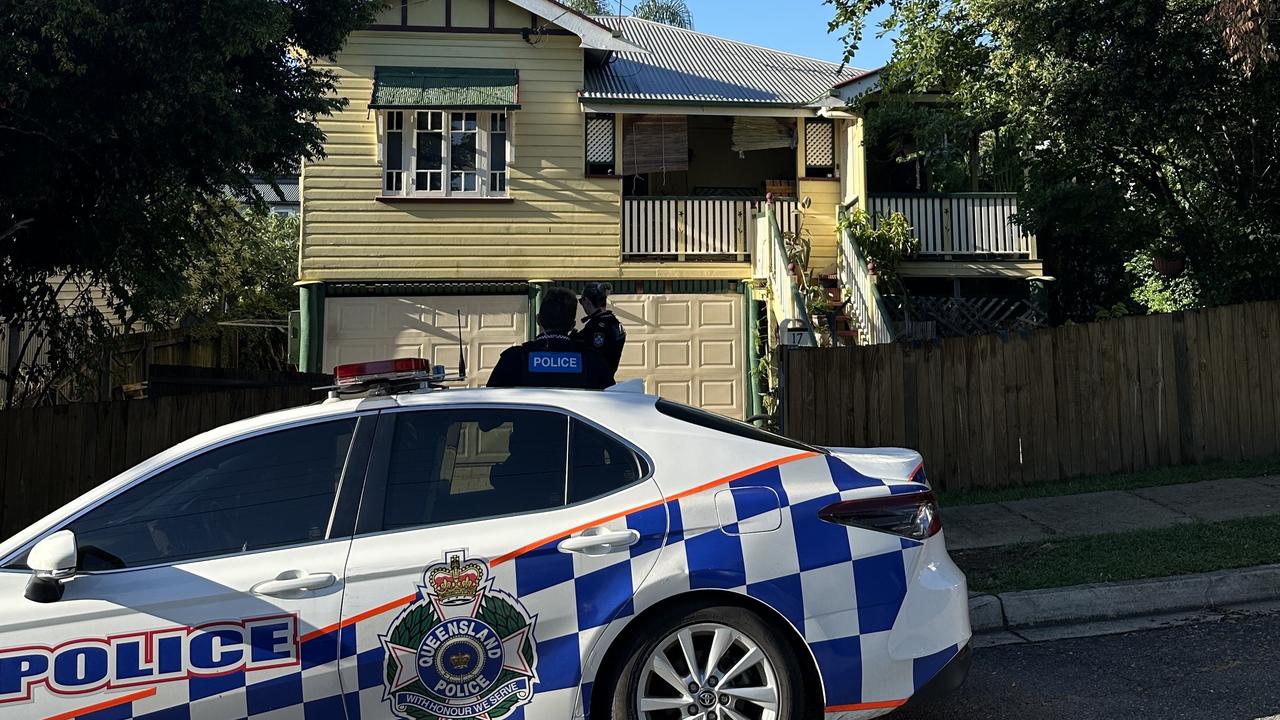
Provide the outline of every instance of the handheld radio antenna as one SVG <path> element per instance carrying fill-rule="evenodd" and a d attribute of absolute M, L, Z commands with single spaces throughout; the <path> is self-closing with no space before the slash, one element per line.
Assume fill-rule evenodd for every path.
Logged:
<path fill-rule="evenodd" d="M 466 380 L 466 367 L 465 352 L 462 332 L 463 328 L 460 309 L 456 310 L 457 315 L 458 331 L 459 359 L 459 380 Z"/>

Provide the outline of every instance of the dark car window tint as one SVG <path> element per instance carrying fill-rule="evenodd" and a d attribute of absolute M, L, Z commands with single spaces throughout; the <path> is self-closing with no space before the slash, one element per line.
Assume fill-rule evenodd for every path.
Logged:
<path fill-rule="evenodd" d="M 569 502 L 573 503 L 600 497 L 632 484 L 639 480 L 644 474 L 641 462 L 634 452 L 619 441 L 596 428 L 575 419 L 571 426 L 570 445 Z"/>
<path fill-rule="evenodd" d="M 557 413 L 526 410 L 433 410 L 398 414 L 390 453 L 382 528 L 393 529 L 469 520 L 559 507 L 565 505 L 567 417 Z"/>
<path fill-rule="evenodd" d="M 658 411 L 676 419 L 718 431 L 757 441 L 800 450 L 825 453 L 826 451 L 730 418 L 714 413 L 665 400 L 659 399 L 656 405 Z"/>
<path fill-rule="evenodd" d="M 355 419 L 294 428 L 246 439 L 207 452 L 153 476 L 67 525 L 76 534 L 82 571 L 107 570 L 202 558 L 320 540 L 325 538 L 337 487 L 351 442 Z"/>

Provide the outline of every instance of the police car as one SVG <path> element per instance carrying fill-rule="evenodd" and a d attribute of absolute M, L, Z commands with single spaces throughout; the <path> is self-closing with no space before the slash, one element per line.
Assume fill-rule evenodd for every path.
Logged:
<path fill-rule="evenodd" d="M 129 470 L 0 544 L 0 718 L 191 719 L 280 718 L 550 720 L 787 720 L 876 717 L 915 697 L 953 689 L 968 669 L 970 631 L 965 579 L 945 551 L 937 505 L 915 452 L 810 447 L 744 424 L 637 392 L 516 389 L 387 392 L 383 391 L 255 417 L 197 436 Z M 378 383 L 422 374 L 413 360 L 339 370 L 346 383 Z"/>

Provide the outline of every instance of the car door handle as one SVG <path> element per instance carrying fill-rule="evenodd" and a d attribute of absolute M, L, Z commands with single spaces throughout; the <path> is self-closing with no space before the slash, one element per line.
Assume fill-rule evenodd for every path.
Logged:
<path fill-rule="evenodd" d="M 602 528 L 594 528 L 579 535 L 567 538 L 559 543 L 557 547 L 562 553 L 576 552 L 591 555 L 597 555 L 620 551 L 630 547 L 639 542 L 640 536 L 639 532 L 633 529 L 613 531 Z"/>
<path fill-rule="evenodd" d="M 280 574 L 277 578 L 258 583 L 251 588 L 251 592 L 256 595 L 279 596 L 317 590 L 332 586 L 337 580 L 336 576 L 330 573 L 309 573 L 299 570 L 292 570 Z"/>

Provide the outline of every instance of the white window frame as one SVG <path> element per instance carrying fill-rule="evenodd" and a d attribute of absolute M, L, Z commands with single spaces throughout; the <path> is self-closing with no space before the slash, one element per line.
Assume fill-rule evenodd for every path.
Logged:
<path fill-rule="evenodd" d="M 406 108 L 378 110 L 378 132 L 379 164 L 381 168 L 381 195 L 391 197 L 504 198 L 509 196 L 509 170 L 513 156 L 512 129 L 512 113 L 504 110 L 455 109 L 447 108 Z M 452 190 L 452 128 L 452 113 L 476 114 L 476 166 L 474 171 L 475 179 L 475 190 Z M 439 190 L 419 187 L 417 162 L 418 130 L 419 113 L 440 113 L 442 144 Z M 505 115 L 505 145 L 506 169 L 499 171 L 491 171 L 491 148 L 494 118 Z M 388 130 L 393 124 L 393 113 L 400 118 L 399 126 L 404 138 L 401 144 L 401 170 L 387 170 Z M 398 188 L 391 178 L 394 171 L 402 174 Z"/>

